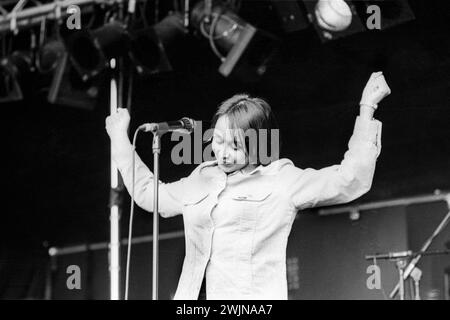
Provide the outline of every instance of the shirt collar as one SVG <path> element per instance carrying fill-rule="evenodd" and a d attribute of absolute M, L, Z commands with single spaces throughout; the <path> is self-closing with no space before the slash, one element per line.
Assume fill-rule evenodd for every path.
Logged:
<path fill-rule="evenodd" d="M 268 172 L 273 168 L 271 168 L 274 163 L 274 162 L 271 163 L 265 166 L 261 165 L 258 166 L 249 172 L 243 172 L 241 168 L 241 170 L 234 171 L 228 175 L 234 175 L 238 173 L 240 173 L 244 175 L 252 175 L 258 173 L 264 174 L 264 173 Z M 217 160 L 213 160 L 211 161 L 203 162 L 202 169 L 208 167 L 214 167 L 218 165 L 218 161 Z"/>
<path fill-rule="evenodd" d="M 243 174 L 250 175 L 254 174 L 258 172 L 261 172 L 263 170 L 264 166 L 260 165 L 258 166 L 249 172 L 244 173 L 241 168 L 240 172 Z"/>

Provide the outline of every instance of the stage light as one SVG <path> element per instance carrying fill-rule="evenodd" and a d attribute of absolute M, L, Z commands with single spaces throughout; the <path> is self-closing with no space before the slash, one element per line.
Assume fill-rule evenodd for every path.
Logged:
<path fill-rule="evenodd" d="M 30 80 L 30 76 L 33 70 L 33 64 L 30 52 L 15 51 L 8 57 L 0 60 L 0 102 L 16 101 L 24 99 L 24 91 L 28 91 L 29 84 L 25 80 Z"/>
<path fill-rule="evenodd" d="M 351 1 L 337 0 L 303 0 L 305 6 L 308 13 L 309 19 L 313 24 L 323 43 L 324 42 L 346 36 L 356 33 L 365 31 L 365 28 L 358 15 L 355 6 Z"/>
<path fill-rule="evenodd" d="M 131 32 L 130 37 L 130 56 L 136 66 L 137 71 L 142 74 L 151 74 L 170 71 L 173 69 L 172 65 L 168 56 L 170 51 L 173 51 L 173 46 L 186 35 L 186 30 L 183 25 L 181 14 L 175 13 L 167 16 L 162 20 L 153 26 Z"/>
<path fill-rule="evenodd" d="M 41 45 L 35 54 L 36 70 L 33 74 L 33 90 L 30 92 L 32 97 L 41 97 L 41 93 L 45 93 L 49 103 L 78 108 L 93 110 L 96 104 L 96 99 L 98 95 L 98 88 L 91 80 L 83 81 L 80 76 L 71 63 L 66 49 L 62 40 L 58 37 L 50 38 Z"/>
<path fill-rule="evenodd" d="M 66 51 L 63 42 L 57 39 L 52 39 L 48 41 L 39 49 L 36 60 L 36 66 L 38 70 L 41 74 L 47 74 L 55 71 L 59 63 Z"/>
<path fill-rule="evenodd" d="M 266 71 L 268 63 L 273 56 L 275 52 L 279 42 L 278 38 L 271 34 L 262 30 L 258 29 L 247 22 L 226 7 L 221 4 L 217 4 L 211 5 L 211 10 L 207 9 L 205 2 L 201 1 L 193 8 L 191 18 L 192 24 L 204 36 L 208 39 L 212 50 L 220 59 L 222 63 L 219 68 L 219 72 L 225 77 L 234 76 L 246 81 L 253 81 L 259 79 Z"/>
<path fill-rule="evenodd" d="M 101 73 L 108 65 L 109 61 L 113 58 L 117 58 L 126 56 L 130 56 L 139 73 L 146 73 L 150 74 L 172 70 L 172 67 L 167 56 L 167 48 L 178 39 L 186 33 L 182 21 L 181 15 L 177 14 L 170 14 L 153 26 L 135 30 L 128 30 L 125 25 L 120 22 L 111 22 L 95 30 L 84 30 L 76 31 L 67 38 L 66 45 L 72 61 L 75 67 L 81 75 L 83 80 L 91 79 Z"/>
<path fill-rule="evenodd" d="M 112 58 L 117 58 L 128 53 L 130 39 L 124 24 L 118 22 L 111 22 L 99 28 L 94 30 L 83 29 L 72 33 L 66 40 L 66 46 L 74 66 L 81 75 L 82 79 L 86 80 L 96 76 L 105 69 Z"/>
<path fill-rule="evenodd" d="M 343 0 L 319 0 L 315 8 L 315 17 L 318 24 L 323 29 L 335 32 L 338 31 L 342 31 L 348 28 L 352 21 L 352 13 L 350 8 L 348 4 Z"/>
<path fill-rule="evenodd" d="M 54 73 L 47 97 L 49 103 L 54 104 L 71 107 L 89 110 L 93 110 L 96 106 L 99 93 L 98 87 L 93 83 L 91 79 L 85 80 L 81 79 L 80 75 L 74 68 L 71 63 L 67 53 L 64 53 L 59 60 Z"/>

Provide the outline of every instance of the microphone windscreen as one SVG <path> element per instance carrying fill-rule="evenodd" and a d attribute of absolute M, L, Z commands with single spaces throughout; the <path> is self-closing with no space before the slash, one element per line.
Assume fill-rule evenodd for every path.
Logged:
<path fill-rule="evenodd" d="M 190 133 L 194 130 L 195 126 L 196 125 L 194 120 L 193 120 L 189 118 L 185 117 L 180 120 L 183 122 L 184 126 L 185 129 Z"/>

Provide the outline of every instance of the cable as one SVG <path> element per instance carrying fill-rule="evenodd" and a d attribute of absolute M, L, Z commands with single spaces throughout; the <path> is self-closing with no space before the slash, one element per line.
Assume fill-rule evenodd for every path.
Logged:
<path fill-rule="evenodd" d="M 202 20 L 200 24 L 200 30 L 203 36 L 209 39 L 209 41 L 211 48 L 217 57 L 223 62 L 227 59 L 220 53 L 220 52 L 215 44 L 214 40 L 229 36 L 229 34 L 239 28 L 242 28 L 238 23 L 226 15 L 218 14 L 212 12 L 213 20 L 210 26 L 209 33 L 205 29 L 204 25 L 206 20 Z M 222 17 L 227 20 L 232 22 L 234 24 L 230 28 L 224 31 L 220 34 L 214 38 L 214 32 L 219 21 Z"/>
<path fill-rule="evenodd" d="M 213 39 L 214 31 L 215 29 L 220 17 L 219 15 L 216 15 L 213 20 L 210 28 L 209 37 L 209 42 L 211 47 L 213 51 L 219 58 L 222 62 L 225 61 L 226 58 L 223 56 L 222 55 L 217 48 L 214 42 L 214 37 Z"/>
<path fill-rule="evenodd" d="M 125 294 L 125 300 L 128 300 L 129 284 L 130 259 L 131 251 L 132 229 L 133 224 L 134 208 L 135 181 L 135 152 L 137 135 L 141 129 L 137 128 L 135 132 L 133 138 L 132 153 L 133 151 L 132 158 L 132 189 L 131 196 L 130 213 L 129 228 L 128 235 L 127 252 L 126 271 Z"/>
<path fill-rule="evenodd" d="M 214 39 L 219 39 L 224 37 L 238 28 L 242 28 L 238 23 L 229 17 L 225 15 L 222 15 L 218 18 L 222 17 L 233 23 L 233 25 L 227 30 L 226 30 L 219 35 L 215 37 L 212 38 Z M 209 39 L 210 35 L 210 34 L 207 33 L 204 26 L 205 24 L 205 20 L 202 20 L 200 26 L 200 30 L 203 36 Z M 217 14 L 216 13 L 212 13 L 213 16 L 217 16 Z"/>

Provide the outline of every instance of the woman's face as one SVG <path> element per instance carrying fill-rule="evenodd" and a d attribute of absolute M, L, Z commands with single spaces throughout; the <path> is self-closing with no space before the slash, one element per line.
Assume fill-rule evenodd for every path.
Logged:
<path fill-rule="evenodd" d="M 245 167 L 248 163 L 245 148 L 239 138 L 237 140 L 237 130 L 231 129 L 227 116 L 221 116 L 217 121 L 214 130 L 212 144 L 212 148 L 217 159 L 219 168 L 223 170 L 226 173 L 230 173 Z"/>

